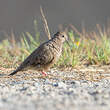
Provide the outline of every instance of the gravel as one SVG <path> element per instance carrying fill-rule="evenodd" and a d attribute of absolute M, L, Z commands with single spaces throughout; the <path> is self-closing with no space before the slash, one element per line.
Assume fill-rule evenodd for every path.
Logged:
<path fill-rule="evenodd" d="M 96 82 L 94 81 L 88 81 L 84 79 L 77 80 L 73 79 L 70 78 L 70 79 L 65 80 L 60 77 L 59 78 L 57 77 L 49 78 L 39 77 L 38 78 L 39 74 L 35 78 L 36 74 L 25 74 L 19 75 L 22 73 L 19 73 L 19 74 L 13 77 L 0 77 L 0 110 L 47 110 L 74 110 L 110 110 L 110 79 L 102 79 Z M 58 75 L 62 75 L 67 73 L 65 72 L 58 71 L 55 73 L 61 73 Z M 72 72 L 73 77 L 75 75 L 76 77 L 76 73 Z"/>

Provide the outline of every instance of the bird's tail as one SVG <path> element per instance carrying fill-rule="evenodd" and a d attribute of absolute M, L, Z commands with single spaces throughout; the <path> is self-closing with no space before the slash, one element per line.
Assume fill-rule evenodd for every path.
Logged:
<path fill-rule="evenodd" d="M 10 74 L 8 75 L 11 76 L 17 73 L 19 71 L 17 70 L 14 71 Z"/>
<path fill-rule="evenodd" d="M 23 69 L 19 67 L 10 74 L 8 75 L 11 76 L 17 73 L 17 72 L 22 70 Z"/>

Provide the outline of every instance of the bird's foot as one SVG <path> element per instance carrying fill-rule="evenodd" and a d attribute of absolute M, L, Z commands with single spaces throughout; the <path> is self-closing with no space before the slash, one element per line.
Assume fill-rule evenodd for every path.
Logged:
<path fill-rule="evenodd" d="M 42 71 L 42 74 L 45 76 L 47 76 L 47 73 Z"/>

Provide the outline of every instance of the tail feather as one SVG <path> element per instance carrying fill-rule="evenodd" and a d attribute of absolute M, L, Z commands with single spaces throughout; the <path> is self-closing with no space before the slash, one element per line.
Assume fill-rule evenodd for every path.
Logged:
<path fill-rule="evenodd" d="M 17 72 L 23 70 L 21 69 L 23 68 L 19 67 L 10 74 L 8 75 L 11 76 L 17 73 Z"/>
<path fill-rule="evenodd" d="M 11 76 L 17 73 L 19 70 L 16 70 L 14 71 L 10 74 L 8 75 Z"/>

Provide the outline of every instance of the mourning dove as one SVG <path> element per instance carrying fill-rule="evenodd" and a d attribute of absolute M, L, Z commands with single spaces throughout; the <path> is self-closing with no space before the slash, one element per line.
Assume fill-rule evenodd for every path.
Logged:
<path fill-rule="evenodd" d="M 55 64 L 58 60 L 62 52 L 62 48 L 63 44 L 67 39 L 68 38 L 65 32 L 57 32 L 51 39 L 46 42 L 45 42 L 42 44 L 29 55 L 21 64 L 17 69 L 10 74 L 8 75 L 13 75 L 20 71 L 28 70 L 29 69 L 33 69 L 39 71 L 43 72 L 42 73 L 42 74 L 47 75 L 45 72 L 49 70 L 49 68 Z"/>

